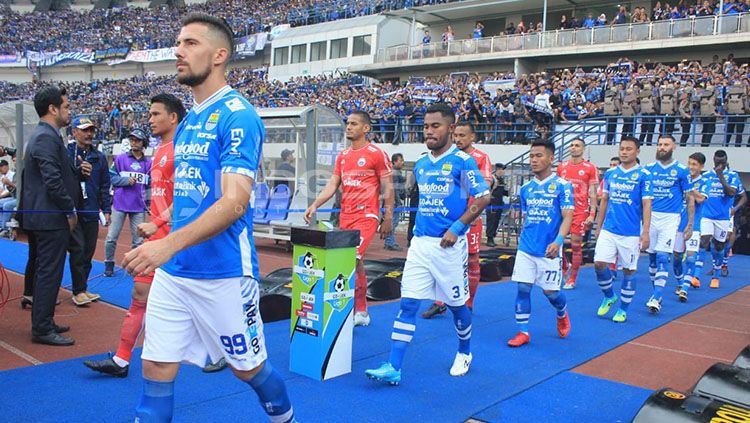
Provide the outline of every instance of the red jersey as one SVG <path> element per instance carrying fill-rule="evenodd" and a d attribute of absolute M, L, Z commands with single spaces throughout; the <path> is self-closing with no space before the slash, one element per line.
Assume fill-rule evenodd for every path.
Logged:
<path fill-rule="evenodd" d="M 155 234 L 150 237 L 149 240 L 155 240 L 163 238 L 168 235 L 171 229 L 169 224 L 160 218 L 164 212 L 170 208 L 173 202 L 174 172 L 174 153 L 173 142 L 161 143 L 157 148 L 153 160 L 150 172 L 151 176 L 151 221 L 160 227 Z"/>
<path fill-rule="evenodd" d="M 573 185 L 575 212 L 588 212 L 589 208 L 589 187 L 598 185 L 598 171 L 596 167 L 588 161 L 583 161 L 578 164 L 574 164 L 569 161 L 563 161 L 557 168 L 557 175 L 568 181 Z"/>
<path fill-rule="evenodd" d="M 392 173 L 392 166 L 388 155 L 381 149 L 373 144 L 369 143 L 365 146 L 356 150 L 351 147 L 344 149 L 336 159 L 334 174 L 340 177 L 342 186 L 341 211 L 343 219 L 351 219 L 359 217 L 372 217 L 378 220 L 380 205 L 380 178 L 389 177 Z"/>
<path fill-rule="evenodd" d="M 481 174 L 486 180 L 484 181 L 491 180 L 492 176 L 492 165 L 490 160 L 489 155 L 475 148 L 468 154 L 474 158 L 477 164 L 479 170 Z"/>

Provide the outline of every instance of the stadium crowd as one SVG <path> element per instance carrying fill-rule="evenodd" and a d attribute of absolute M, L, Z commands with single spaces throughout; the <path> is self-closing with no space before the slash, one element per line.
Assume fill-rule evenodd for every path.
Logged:
<path fill-rule="evenodd" d="M 681 136 L 698 132 L 698 124 L 705 124 L 703 118 L 726 119 L 727 144 L 732 131 L 737 132 L 736 143 L 740 144 L 745 125 L 731 115 L 746 115 L 750 83 L 747 64 L 738 64 L 731 54 L 722 60 L 716 55 L 709 64 L 685 61 L 674 64 L 642 64 L 623 57 L 606 67 L 589 69 L 577 68 L 523 75 L 499 72 L 484 75 L 463 73 L 411 79 L 402 85 L 391 82 L 367 84 L 362 78 L 350 75 L 305 77 L 295 78 L 287 82 L 271 81 L 263 70 L 235 67 L 228 75 L 230 82 L 257 107 L 280 107 L 320 104 L 337 110 L 344 120 L 354 110 L 366 110 L 375 120 L 374 134 L 378 142 L 414 142 L 420 139 L 422 117 L 428 105 L 437 102 L 449 103 L 459 118 L 476 124 L 482 143 L 512 143 L 549 135 L 556 123 L 611 116 L 625 116 L 623 123 L 639 127 L 646 143 L 657 133 L 655 115 L 675 116 L 665 119 L 663 130 L 680 122 Z M 189 94 L 169 76 L 150 76 L 120 80 L 62 83 L 71 93 L 71 103 L 76 113 L 89 115 L 103 130 L 100 136 L 110 139 L 121 139 L 131 126 L 145 127 L 147 99 L 159 92 L 173 92 L 188 104 Z M 0 82 L 0 102 L 17 99 L 28 99 L 43 82 L 17 85 Z M 708 130 L 711 125 L 701 125 L 701 131 Z"/>
<path fill-rule="evenodd" d="M 201 11 L 225 18 L 239 36 L 270 31 L 273 26 L 283 24 L 298 26 L 368 15 L 405 8 L 451 2 L 460 0 L 328 0 L 324 1 L 302 0 L 285 1 L 265 0 L 246 2 L 235 0 L 218 0 L 181 7 L 162 6 L 148 9 L 129 7 L 117 9 L 96 9 L 84 11 L 69 10 L 61 11 L 21 13 L 11 10 L 10 6 L 0 4 L 0 54 L 18 54 L 28 50 L 39 51 L 97 49 L 123 47 L 134 49 L 152 49 L 172 46 L 179 21 L 178 17 L 190 11 Z M 596 17 L 591 12 L 584 18 L 562 16 L 558 29 L 589 28 L 597 26 L 710 16 L 721 13 L 726 14 L 744 13 L 750 11 L 750 0 L 725 0 L 721 12 L 719 1 L 691 1 L 681 0 L 673 4 L 657 2 L 651 13 L 639 6 L 630 12 L 622 5 L 610 20 L 604 12 Z M 538 32 L 542 30 L 542 22 L 510 22 L 504 31 L 506 35 Z M 480 21 L 470 37 L 480 38 L 493 34 L 485 34 L 484 26 Z M 443 41 L 452 40 L 455 36 L 450 26 L 443 35 Z"/>

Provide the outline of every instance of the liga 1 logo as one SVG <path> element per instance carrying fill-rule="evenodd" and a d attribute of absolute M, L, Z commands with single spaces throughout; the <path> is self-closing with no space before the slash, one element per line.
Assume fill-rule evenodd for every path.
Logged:
<path fill-rule="evenodd" d="M 320 279 L 324 277 L 324 270 L 314 268 L 317 260 L 313 254 L 309 251 L 297 258 L 297 265 L 295 265 L 293 270 L 304 284 L 309 287 L 315 284 Z"/>
<path fill-rule="evenodd" d="M 335 278 L 328 282 L 328 291 L 324 295 L 324 300 L 330 304 L 334 310 L 339 311 L 343 310 L 354 295 L 354 290 L 350 288 L 355 284 L 355 272 L 352 272 L 347 279 L 341 272 Z"/>

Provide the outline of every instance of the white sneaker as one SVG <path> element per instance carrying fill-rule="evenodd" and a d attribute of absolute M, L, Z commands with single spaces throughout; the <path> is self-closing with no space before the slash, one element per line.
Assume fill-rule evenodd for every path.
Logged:
<path fill-rule="evenodd" d="M 366 312 L 356 312 L 354 316 L 354 326 L 367 326 L 370 324 L 371 320 L 369 314 Z"/>
<path fill-rule="evenodd" d="M 661 303 L 653 297 L 651 297 L 647 303 L 646 302 L 646 306 L 650 309 L 649 310 L 652 314 L 656 314 L 660 312 L 661 308 Z"/>
<path fill-rule="evenodd" d="M 450 370 L 450 376 L 462 376 L 468 373 L 471 362 L 473 357 L 471 353 L 467 355 L 459 352 L 457 352 L 454 362 Z"/>

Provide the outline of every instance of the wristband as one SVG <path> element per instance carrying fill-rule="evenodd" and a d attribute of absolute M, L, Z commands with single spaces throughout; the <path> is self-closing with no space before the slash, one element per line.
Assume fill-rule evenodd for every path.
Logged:
<path fill-rule="evenodd" d="M 467 227 L 468 226 L 459 220 L 457 220 L 450 226 L 449 230 L 458 236 L 462 234 Z"/>
<path fill-rule="evenodd" d="M 565 237 L 561 235 L 558 235 L 555 240 L 555 242 L 559 245 L 563 245 Z"/>

